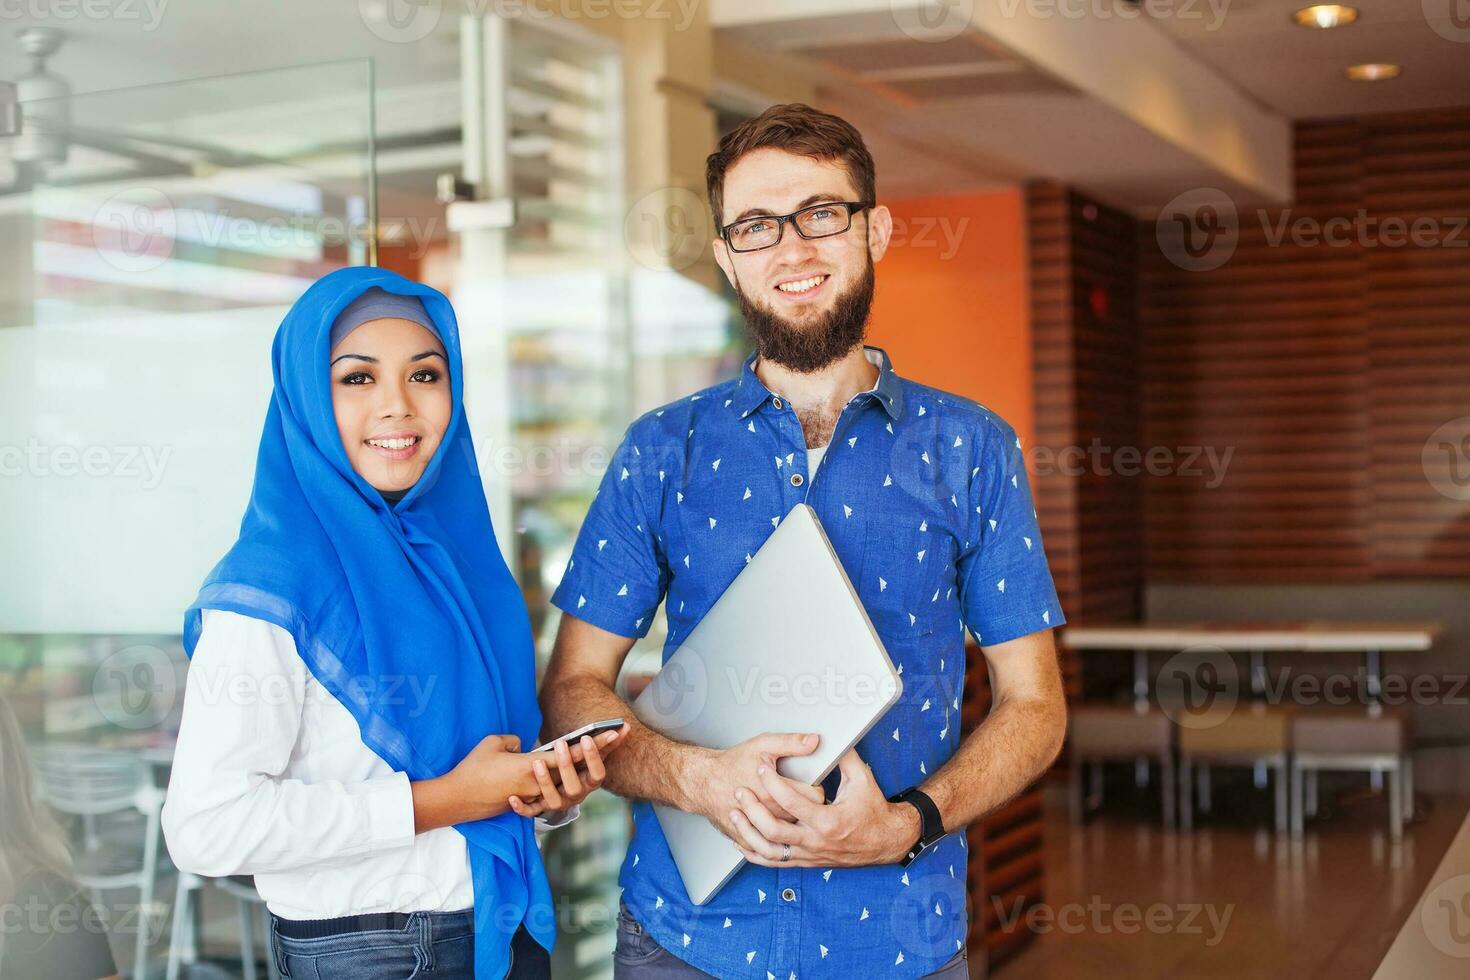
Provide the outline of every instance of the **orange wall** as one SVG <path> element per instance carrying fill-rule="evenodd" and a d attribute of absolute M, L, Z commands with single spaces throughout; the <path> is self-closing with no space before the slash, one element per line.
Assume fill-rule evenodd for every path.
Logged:
<path fill-rule="evenodd" d="M 1017 189 L 984 194 L 887 200 L 895 221 L 894 243 L 876 270 L 877 288 L 868 341 L 887 350 L 899 375 L 975 399 L 998 413 L 1012 425 L 1028 447 L 1035 435 L 1023 193 Z"/>

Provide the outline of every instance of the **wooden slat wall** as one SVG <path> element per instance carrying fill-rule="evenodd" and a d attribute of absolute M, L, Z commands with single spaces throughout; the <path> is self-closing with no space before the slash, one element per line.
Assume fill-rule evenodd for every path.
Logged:
<path fill-rule="evenodd" d="M 1233 453 L 1223 484 L 1209 489 L 1205 478 L 1175 475 L 1148 479 L 1146 576 L 1166 582 L 1352 581 L 1399 576 L 1462 576 L 1470 573 L 1470 504 L 1439 493 L 1426 477 L 1423 450 L 1429 435 L 1444 422 L 1470 414 L 1470 230 L 1461 229 L 1459 247 L 1392 246 L 1382 235 L 1383 219 L 1430 220 L 1441 239 L 1470 211 L 1470 109 L 1301 123 L 1296 132 L 1296 200 L 1287 208 L 1239 210 L 1239 240 L 1228 262 L 1213 271 L 1190 271 L 1176 266 L 1159 250 L 1152 223 L 1139 223 L 1139 309 L 1143 332 L 1143 429 L 1146 443 L 1173 449 L 1206 445 Z M 1294 240 L 1290 230 L 1305 221 L 1316 230 L 1335 218 L 1343 244 Z M 1460 446 L 1460 464 L 1470 468 L 1470 446 Z"/>
<path fill-rule="evenodd" d="M 1137 329 L 1134 302 L 1135 231 L 1131 219 L 1054 183 L 1038 182 L 1027 187 L 1028 232 L 1037 442 L 1032 448 L 1032 483 L 1046 551 L 1065 615 L 1070 623 L 1137 618 L 1141 591 L 1141 486 L 1137 479 L 1090 470 L 1077 476 L 1061 471 L 1055 461 L 1066 447 L 1089 448 L 1095 438 L 1104 447 L 1138 446 Z M 1035 935 L 1025 927 L 1001 928 L 1000 909 L 1013 916 L 1044 900 L 1042 794 L 1040 782 L 967 831 L 970 853 L 971 950 L 985 949 L 992 963 L 1013 954 Z M 962 729 L 968 734 L 984 719 L 991 701 L 988 671 L 980 649 L 969 650 Z M 1074 652 L 1061 650 L 1062 670 L 1069 701 L 1082 693 L 1082 672 Z"/>
<path fill-rule="evenodd" d="M 1465 480 L 1470 469 L 1470 343 L 1470 109 L 1378 117 L 1363 123 L 1363 203 L 1370 215 L 1438 226 L 1429 247 L 1372 248 L 1366 255 L 1367 320 L 1371 370 L 1369 394 L 1372 501 L 1368 523 L 1375 576 L 1448 577 L 1470 575 L 1470 504 Z M 1454 441 L 1453 450 L 1424 446 L 1436 429 L 1451 422 L 1443 435 Z M 1430 478 L 1441 485 L 1459 490 L 1458 498 L 1437 491 Z"/>
<path fill-rule="evenodd" d="M 1136 290 L 1135 224 L 1130 217 L 1053 182 L 1028 184 L 1027 197 L 1037 441 L 1033 484 L 1046 550 L 1065 616 L 1073 624 L 1137 619 L 1140 613 L 1143 574 L 1142 529 L 1143 486 L 1140 477 L 1118 475 L 1110 454 L 1123 447 L 1141 448 Z M 1083 693 L 1082 670 L 1074 652 L 1062 651 L 1062 666 L 1070 700 Z M 1053 463 L 1069 446 L 1086 451 L 1084 473 L 1072 476 Z M 1093 443 L 1104 449 L 1101 469 L 1091 465 Z"/>

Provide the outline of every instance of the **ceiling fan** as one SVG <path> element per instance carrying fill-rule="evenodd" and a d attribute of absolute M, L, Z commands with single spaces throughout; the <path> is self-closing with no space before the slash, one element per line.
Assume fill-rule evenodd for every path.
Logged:
<path fill-rule="evenodd" d="M 61 48 L 66 32 L 53 27 L 27 27 L 16 34 L 31 68 L 13 83 L 0 83 L 0 197 L 30 191 L 41 181 L 54 185 L 83 184 L 126 177 L 190 175 L 202 165 L 224 168 L 269 164 L 266 158 L 203 143 L 175 140 L 138 132 L 79 125 L 72 118 L 71 84 L 62 76 L 47 69 L 47 61 Z M 85 174 L 65 171 L 74 147 L 95 150 L 126 163 L 126 172 L 106 167 Z"/>

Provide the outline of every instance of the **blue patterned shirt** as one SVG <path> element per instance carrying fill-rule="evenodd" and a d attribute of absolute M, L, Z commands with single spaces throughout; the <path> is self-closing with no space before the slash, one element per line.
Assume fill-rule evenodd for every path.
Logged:
<path fill-rule="evenodd" d="M 808 479 L 805 437 L 794 409 L 762 384 L 748 359 L 742 375 L 646 414 L 630 426 L 605 475 L 552 601 L 563 611 L 615 634 L 645 636 L 661 601 L 666 601 L 668 632 L 662 656 L 670 657 L 794 504 L 813 507 L 903 680 L 903 694 L 857 748 L 886 796 L 923 781 L 958 749 L 965 663 L 964 629 L 988 646 L 1060 625 L 1064 621 L 1042 546 L 1019 439 L 1010 425 L 981 404 L 897 377 L 884 351 L 869 347 L 868 358 L 880 368 L 878 383 L 846 404 L 816 474 Z M 918 977 L 933 971 L 959 951 L 966 937 L 966 843 L 962 829 L 952 832 L 910 864 L 849 868 L 770 868 L 746 864 L 704 907 L 691 905 L 651 805 L 634 803 L 636 829 L 619 877 L 625 903 L 655 940 L 688 963 L 722 978 Z"/>

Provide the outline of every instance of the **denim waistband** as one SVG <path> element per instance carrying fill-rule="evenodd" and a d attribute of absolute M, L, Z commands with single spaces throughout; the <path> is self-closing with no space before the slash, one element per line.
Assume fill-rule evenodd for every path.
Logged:
<path fill-rule="evenodd" d="M 400 912 L 368 913 L 321 919 L 293 920 L 272 915 L 275 931 L 284 938 L 303 940 L 326 938 L 370 931 L 406 931 L 422 922 L 433 941 L 470 933 L 473 927 L 473 908 L 450 912 Z"/>

